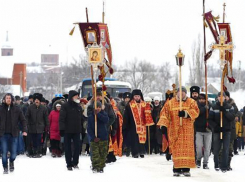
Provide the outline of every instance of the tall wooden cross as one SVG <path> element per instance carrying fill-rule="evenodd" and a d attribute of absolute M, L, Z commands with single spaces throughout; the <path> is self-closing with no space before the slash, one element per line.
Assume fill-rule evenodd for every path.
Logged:
<path fill-rule="evenodd" d="M 226 44 L 227 37 L 223 34 L 225 34 L 225 32 L 221 32 L 221 35 L 219 37 L 219 44 L 215 44 L 211 45 L 211 48 L 212 50 L 219 49 L 221 64 L 222 68 L 226 63 L 225 56 L 225 52 L 226 50 L 231 51 L 233 51 L 234 47 L 235 46 L 231 43 Z"/>
<path fill-rule="evenodd" d="M 228 51 L 233 51 L 234 47 L 234 46 L 231 42 L 227 44 L 226 45 L 227 38 L 225 34 L 225 32 L 221 31 L 221 33 L 219 37 L 219 44 L 215 44 L 211 45 L 211 48 L 212 50 L 219 49 L 220 54 L 221 66 L 221 67 L 223 71 L 221 79 L 221 92 L 220 105 L 223 106 L 223 88 L 224 80 L 222 79 L 224 76 L 224 67 L 227 62 L 225 59 L 225 53 L 228 49 Z M 223 115 L 221 110 L 220 115 L 220 126 L 222 129 L 223 125 Z M 220 135 L 220 139 L 223 139 L 223 132 L 221 132 Z"/>

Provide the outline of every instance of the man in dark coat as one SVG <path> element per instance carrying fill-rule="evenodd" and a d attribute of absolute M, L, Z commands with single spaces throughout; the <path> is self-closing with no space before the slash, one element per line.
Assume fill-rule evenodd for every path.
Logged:
<path fill-rule="evenodd" d="M 131 97 L 131 93 L 130 92 L 126 92 L 124 93 L 123 94 L 123 99 L 120 103 L 119 101 L 117 108 L 118 106 L 118 109 L 122 116 L 124 115 L 125 108 L 129 101 Z M 123 151 L 127 152 L 126 153 L 127 158 L 129 156 L 131 151 L 130 146 L 130 136 L 128 131 L 127 133 L 125 129 L 123 132 Z"/>
<path fill-rule="evenodd" d="M 210 108 L 209 115 L 209 123 L 212 128 L 213 132 L 213 141 L 214 143 L 213 148 L 215 168 L 216 171 L 222 170 L 222 172 L 226 172 L 229 168 L 228 164 L 229 150 L 230 139 L 231 135 L 232 123 L 234 121 L 235 117 L 234 111 L 234 107 L 228 103 L 224 98 L 224 102 L 222 107 L 220 103 L 221 98 L 221 94 L 219 91 L 218 95 L 218 99 L 216 103 Z M 221 147 L 222 145 L 222 152 L 221 165 L 219 166 L 220 162 L 219 161 L 219 154 Z M 223 122 L 221 128 L 220 121 L 220 112 L 222 111 Z M 220 134 L 222 132 L 223 137 L 224 138 L 220 139 Z M 225 98 L 225 93 L 223 95 Z"/>
<path fill-rule="evenodd" d="M 152 154 L 154 148 L 155 155 L 156 153 L 157 155 L 160 151 L 162 144 L 162 133 L 159 126 L 157 126 L 158 120 L 159 122 L 160 114 L 162 107 L 160 100 L 160 97 L 156 96 L 155 96 L 153 100 L 154 100 L 152 111 L 152 116 L 154 123 L 154 125 L 150 126 L 150 137 L 151 141 L 150 146 L 150 153 Z"/>
<path fill-rule="evenodd" d="M 79 161 L 80 143 L 80 134 L 82 131 L 82 123 L 83 119 L 82 114 L 82 109 L 80 105 L 79 93 L 78 92 L 74 90 L 70 90 L 69 93 L 68 102 L 62 105 L 60 113 L 59 122 L 60 135 L 65 137 L 64 138 L 65 152 L 65 157 L 68 171 L 69 170 L 70 171 L 74 170 L 71 168 L 78 169 L 79 169 L 78 165 Z M 71 143 L 73 141 L 74 150 L 72 153 Z"/>
<path fill-rule="evenodd" d="M 231 124 L 232 124 L 231 131 L 230 143 L 229 150 L 229 154 L 228 167 L 229 169 L 227 170 L 232 170 L 231 166 L 231 162 L 233 155 L 234 147 L 233 149 L 234 143 L 234 142 L 236 139 L 236 123 L 235 119 L 234 119 Z M 234 100 L 235 99 L 230 98 L 230 93 L 227 91 L 225 91 L 225 95 L 226 95 L 225 99 L 229 104 L 233 106 L 234 110 L 234 113 L 236 117 L 238 113 L 238 109 Z M 221 157 L 222 152 L 222 150 L 220 155 Z"/>
<path fill-rule="evenodd" d="M 31 140 L 33 147 L 33 156 L 30 156 L 34 158 L 38 158 L 42 157 L 42 148 L 41 139 L 42 135 L 45 130 L 49 129 L 48 112 L 47 108 L 40 103 L 42 99 L 42 94 L 38 93 L 35 93 L 34 96 L 34 104 L 30 105 L 27 110 L 26 115 L 26 117 L 28 125 L 28 132 L 30 135 Z"/>
<path fill-rule="evenodd" d="M 3 99 L 3 101 L 4 101 L 2 106 L 0 106 L 0 137 L 2 152 L 2 162 L 4 170 L 5 175 L 6 174 L 8 173 L 8 169 L 7 152 L 10 151 L 10 161 L 9 166 L 10 172 L 14 171 L 14 161 L 16 157 L 17 153 L 17 142 L 19 134 L 19 121 L 21 122 L 22 126 L 23 135 L 27 136 L 27 126 L 26 121 L 22 112 L 21 109 L 13 104 L 14 98 L 11 94 L 6 94 Z"/>
<path fill-rule="evenodd" d="M 190 97 L 196 101 L 198 100 L 198 98 L 200 91 L 200 87 L 196 86 L 192 86 L 190 89 Z"/>
<path fill-rule="evenodd" d="M 208 109 L 206 105 L 206 95 L 204 94 L 199 94 L 199 98 L 197 102 L 200 112 L 198 118 L 197 117 L 194 124 L 195 128 L 196 134 L 195 133 L 196 139 L 196 163 L 198 168 L 202 167 L 201 166 L 201 159 L 203 156 L 203 169 L 209 169 L 208 166 L 208 161 L 210 153 L 212 141 L 212 133 L 210 129 L 209 128 L 208 121 L 206 117 L 206 110 Z M 204 148 L 204 152 L 203 150 Z"/>

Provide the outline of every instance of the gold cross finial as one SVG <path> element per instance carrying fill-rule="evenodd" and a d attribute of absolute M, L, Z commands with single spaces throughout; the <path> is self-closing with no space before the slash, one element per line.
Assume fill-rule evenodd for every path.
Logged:
<path fill-rule="evenodd" d="M 225 23 L 225 11 L 226 3 L 224 3 L 223 6 L 223 23 Z"/>

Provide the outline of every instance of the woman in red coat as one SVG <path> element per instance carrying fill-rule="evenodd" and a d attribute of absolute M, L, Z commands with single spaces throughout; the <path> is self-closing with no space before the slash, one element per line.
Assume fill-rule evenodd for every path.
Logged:
<path fill-rule="evenodd" d="M 61 140 L 59 129 L 59 118 L 61 106 L 61 103 L 59 102 L 55 102 L 54 105 L 54 110 L 52 110 L 49 116 L 50 126 L 50 140 L 52 155 L 52 157 L 61 157 L 61 151 L 59 146 L 60 144 L 60 138 Z"/>

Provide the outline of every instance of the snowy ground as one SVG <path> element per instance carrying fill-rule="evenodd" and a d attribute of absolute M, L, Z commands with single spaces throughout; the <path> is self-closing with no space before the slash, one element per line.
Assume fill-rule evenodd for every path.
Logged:
<path fill-rule="evenodd" d="M 232 163 L 233 171 L 225 173 L 215 171 L 213 167 L 213 157 L 210 157 L 209 170 L 197 169 L 191 169 L 191 173 L 192 177 L 188 178 L 183 176 L 179 177 L 173 177 L 172 168 L 172 162 L 166 161 L 165 156 L 155 155 L 147 156 L 143 159 L 137 159 L 124 157 L 118 158 L 117 162 L 106 166 L 103 174 L 93 174 L 90 168 L 90 160 L 88 156 L 80 156 L 79 170 L 67 171 L 64 156 L 61 158 L 52 158 L 49 154 L 39 159 L 32 159 L 25 156 L 18 156 L 15 162 L 15 172 L 7 174 L 0 174 L 0 182 L 43 182 L 47 181 L 62 182 L 67 182 L 69 181 L 74 182 L 83 181 L 96 182 L 94 181 L 103 182 L 120 182 L 122 181 L 127 182 L 131 181 L 144 182 L 161 182 L 165 181 L 172 182 L 178 181 L 185 182 L 185 181 L 192 182 L 214 182 L 240 182 L 245 180 L 245 156 L 243 151 L 238 156 L 234 156 Z"/>

